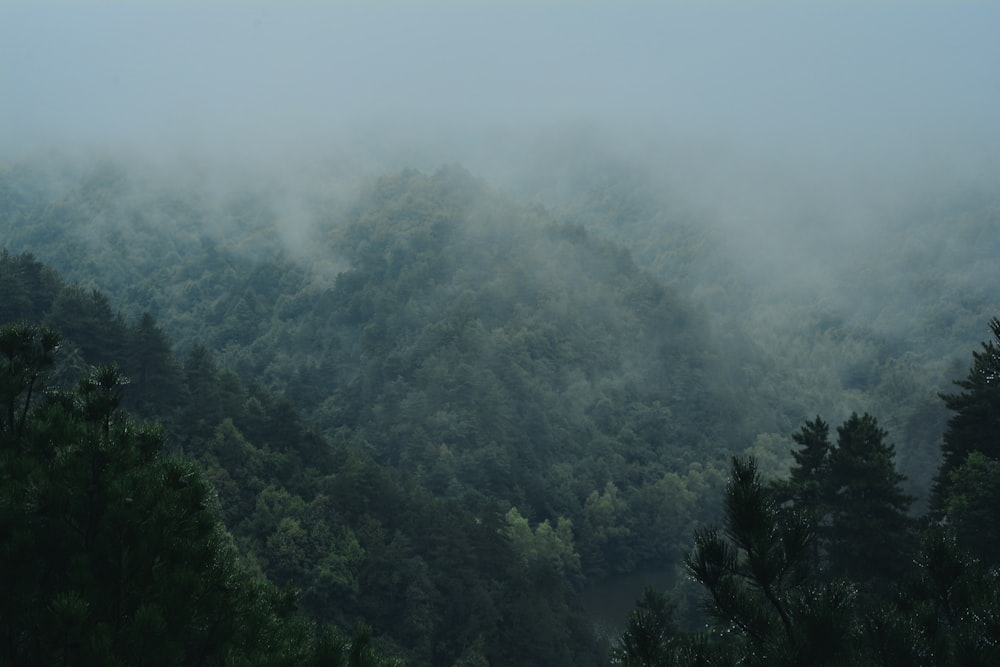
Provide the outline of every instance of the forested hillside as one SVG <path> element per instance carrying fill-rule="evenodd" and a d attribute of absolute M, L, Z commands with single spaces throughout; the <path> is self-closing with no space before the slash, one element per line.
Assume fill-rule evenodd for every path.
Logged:
<path fill-rule="evenodd" d="M 250 569 L 213 509 L 213 492 L 197 463 L 165 454 L 163 430 L 156 424 L 138 421 L 121 409 L 125 378 L 114 363 L 95 365 L 67 387 L 61 335 L 45 326 L 23 323 L 0 325 L 0 409 L 0 531 L 4 597 L 0 618 L 4 629 L 0 655 L 5 665 L 107 665 L 112 664 L 189 665 L 395 665 L 370 647 L 370 631 L 362 625 L 349 640 L 331 626 L 322 627 L 297 614 L 294 590 L 277 588 Z"/>
<path fill-rule="evenodd" d="M 128 284 L 120 306 L 135 313 L 147 300 L 158 321 L 188 350 L 197 340 L 242 378 L 283 393 L 311 425 L 367 451 L 383 464 L 405 467 L 426 488 L 476 510 L 492 499 L 502 499 L 534 520 L 572 518 L 578 532 L 592 531 L 583 560 L 588 575 L 629 570 L 647 559 L 669 557 L 689 527 L 684 520 L 650 534 L 648 527 L 656 496 L 693 488 L 696 497 L 709 484 L 701 467 L 725 466 L 725 454 L 749 440 L 734 379 L 719 361 L 709 324 L 699 308 L 636 267 L 626 252 L 592 239 L 577 226 L 556 222 L 542 210 L 521 207 L 501 197 L 460 169 L 448 169 L 431 176 L 409 171 L 378 180 L 336 219 L 320 219 L 311 231 L 314 245 L 328 248 L 318 262 L 350 267 L 332 277 L 291 256 L 280 242 L 280 217 L 260 203 L 217 227 L 207 224 L 216 210 L 189 213 L 174 226 L 142 221 L 160 215 L 156 199 L 146 202 L 123 170 L 104 164 L 63 197 L 11 222 L 12 238 L 25 237 L 16 249 L 52 257 L 108 233 L 107 259 L 84 260 L 108 268 L 88 274 L 99 285 Z M 49 216 L 65 219 L 66 227 L 58 237 L 42 231 Z M 131 238 L 113 239 L 126 220 L 133 220 Z M 621 506 L 618 517 L 596 509 L 599 502 Z M 69 261 L 67 275 L 83 279 L 79 262 Z M 232 228 L 233 243 L 210 237 Z M 199 245 L 184 234 L 202 235 Z"/>
<path fill-rule="evenodd" d="M 939 441 L 947 416 L 937 395 L 965 370 L 965 354 L 988 333 L 983 323 L 993 317 L 1000 298 L 996 258 L 1000 256 L 1000 195 L 994 182 L 971 179 L 966 183 L 922 181 L 900 194 L 891 182 L 840 195 L 841 181 L 813 183 L 806 193 L 795 191 L 795 178 L 775 194 L 771 176 L 747 177 L 746 193 L 733 195 L 731 184 L 719 183 L 718 196 L 668 158 L 628 159 L 602 141 L 563 146 L 529 182 L 518 186 L 532 200 L 552 202 L 553 213 L 629 250 L 637 264 L 696 303 L 705 312 L 753 422 L 747 425 L 764 446 L 781 437 L 780 454 L 786 455 L 788 434 L 817 411 L 842 421 L 853 411 L 875 411 L 898 443 L 899 468 L 908 476 L 906 487 L 923 507 L 938 458 Z M 771 458 L 765 449 L 756 452 L 765 459 Z"/>
<path fill-rule="evenodd" d="M 820 413 L 839 422 L 870 411 L 888 431 L 864 422 L 887 446 L 893 493 L 927 498 L 939 465 L 949 405 L 937 398 L 965 369 L 967 356 L 999 301 L 987 256 L 995 247 L 996 203 L 988 198 L 947 202 L 916 221 L 904 244 L 880 264 L 864 252 L 843 267 L 842 288 L 865 296 L 856 307 L 781 291 L 730 260 L 716 231 L 655 197 L 641 174 L 608 166 L 554 198 L 536 190 L 531 204 L 502 193 L 460 167 L 393 172 L 348 189 L 331 182 L 293 205 L 266 179 L 213 189 L 163 178 L 155 169 L 111 161 L 69 164 L 55 159 L 6 165 L 0 172 L 0 325 L 27 321 L 60 331 L 62 343 L 48 375 L 53 388 L 67 388 L 93 365 L 117 362 L 125 379 L 121 406 L 164 426 L 164 451 L 196 461 L 211 489 L 211 511 L 224 522 L 249 575 L 298 590 L 297 605 L 303 616 L 351 632 L 362 622 L 373 628 L 375 645 L 410 664 L 602 664 L 607 649 L 580 602 L 583 590 L 628 574 L 684 572 L 683 554 L 706 545 L 705 527 L 725 521 L 723 492 L 733 455 L 753 454 L 765 478 L 784 478 L 800 461 L 789 452 L 805 435 L 804 421 Z M 701 622 L 685 580 L 674 591 L 685 626 Z M 990 460 L 963 459 L 962 475 L 989 477 Z M 887 296 L 878 303 L 869 287 L 873 274 Z M 901 517 L 914 514 L 910 500 L 893 505 Z M 954 239 L 937 252 L 944 224 Z"/>
<path fill-rule="evenodd" d="M 689 384 L 677 367 L 656 382 L 686 385 L 684 420 L 694 404 L 727 413 L 726 424 L 707 419 L 718 434 L 703 433 L 704 421 L 691 414 L 706 442 L 721 443 L 719 451 L 755 445 L 774 473 L 782 472 L 791 431 L 816 411 L 841 420 L 857 409 L 876 411 L 899 444 L 899 463 L 920 506 L 926 501 L 946 415 L 937 397 L 962 370 L 962 352 L 977 344 L 1000 296 L 994 274 L 998 218 L 997 194 L 974 186 L 958 191 L 929 189 L 905 205 L 875 207 L 866 226 L 838 219 L 838 210 L 807 209 L 801 222 L 771 222 L 774 234 L 748 244 L 729 232 L 653 164 L 629 164 L 597 145 L 540 161 L 530 186 L 518 179 L 509 190 L 535 204 L 519 205 L 459 169 L 433 175 L 400 173 L 360 187 L 338 167 L 310 175 L 296 186 L 260 175 L 228 182 L 132 165 L 46 158 L 6 166 L 0 189 L 6 211 L 4 237 L 11 252 L 30 251 L 74 281 L 106 291 L 112 308 L 134 319 L 149 311 L 184 353 L 199 342 L 215 352 L 224 366 L 293 398 L 307 419 L 324 429 L 335 428 L 330 389 L 360 371 L 361 328 L 357 320 L 380 311 L 398 346 L 393 360 L 427 352 L 408 348 L 421 335 L 421 345 L 436 346 L 425 324 L 479 320 L 487 330 L 476 337 L 486 349 L 511 344 L 491 337 L 525 327 L 545 337 L 537 319 L 586 337 L 583 346 L 620 347 L 601 361 L 583 349 L 571 351 L 592 377 L 577 383 L 561 358 L 562 380 L 578 389 L 576 406 L 592 400 L 597 370 L 621 389 L 637 368 L 653 376 L 643 335 L 627 318 L 644 317 L 647 329 L 667 309 L 690 319 L 689 326 L 655 323 L 676 347 L 689 335 L 699 343 L 672 358 L 708 380 Z M 674 306 L 655 305 L 654 284 Z M 397 225 L 402 210 L 412 206 L 411 222 Z M 383 268 L 373 264 L 373 252 L 387 253 Z M 350 298 L 354 322 L 341 317 Z M 689 396 L 692 384 L 711 396 Z"/>

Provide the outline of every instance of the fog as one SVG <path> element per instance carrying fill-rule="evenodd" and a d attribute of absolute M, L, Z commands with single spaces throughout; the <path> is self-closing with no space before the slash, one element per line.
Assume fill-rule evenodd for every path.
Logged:
<path fill-rule="evenodd" d="M 287 220 L 302 220 L 317 171 L 324 189 L 364 176 L 405 167 L 431 169 L 458 162 L 502 189 L 551 205 L 574 195 L 581 173 L 597 162 L 629 165 L 666 203 L 714 228 L 725 250 L 756 274 L 774 274 L 788 287 L 829 281 L 824 260 L 878 234 L 900 234 L 908 213 L 973 190 L 996 191 L 1000 167 L 1000 4 L 983 2 L 625 2 L 374 2 L 7 2 L 0 4 L 0 161 L 9 163 L 54 151 L 183 166 L 174 173 L 202 184 L 267 179 Z M 796 260 L 807 247 L 820 259 Z M 303 237 L 297 228 L 284 234 L 293 240 Z"/>
<path fill-rule="evenodd" d="M 552 133 L 569 124 L 585 123 L 594 132 L 651 136 L 701 147 L 707 153 L 738 151 L 740 155 L 849 169 L 874 161 L 883 169 L 933 158 L 975 167 L 974 159 L 995 155 L 1000 143 L 1000 49 L 995 38 L 1000 8 L 991 3 L 729 3 L 725 2 L 609 3 L 458 3 L 14 2 L 0 6 L 0 85 L 3 91 L 0 149 L 8 156 L 64 142 L 138 151 L 212 151 L 265 158 L 331 150 L 357 139 L 356 150 L 438 150 L 443 160 L 488 147 L 490 138 L 532 141 L 532 133 Z"/>

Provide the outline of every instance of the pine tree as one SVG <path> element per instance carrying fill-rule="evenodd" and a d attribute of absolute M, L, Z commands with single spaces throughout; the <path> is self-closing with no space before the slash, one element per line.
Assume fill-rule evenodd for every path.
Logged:
<path fill-rule="evenodd" d="M 831 447 L 829 440 L 829 425 L 818 416 L 811 422 L 807 421 L 797 433 L 793 434 L 792 439 L 801 446 L 800 450 L 791 452 L 795 463 L 791 470 L 790 480 L 793 490 L 792 499 L 799 508 L 812 513 L 818 511 L 821 504 L 822 490 L 828 469 L 828 457 Z"/>
<path fill-rule="evenodd" d="M 787 506 L 791 506 L 809 516 L 815 526 L 819 527 L 827 510 L 823 500 L 829 472 L 829 454 L 831 450 L 828 424 L 818 416 L 812 421 L 806 421 L 798 432 L 792 435 L 793 440 L 802 447 L 790 452 L 795 462 L 791 468 L 789 478 L 771 481 L 771 489 L 778 503 Z"/>
<path fill-rule="evenodd" d="M 18 441 L 22 436 L 32 401 L 42 390 L 46 376 L 55 364 L 55 353 L 61 343 L 61 336 L 50 329 L 27 323 L 0 326 L 0 411 L 0 435 L 10 442 Z"/>
<path fill-rule="evenodd" d="M 626 667 L 662 667 L 674 664 L 672 658 L 677 640 L 678 629 L 673 618 L 673 607 L 665 595 L 648 586 L 627 619 L 626 627 L 613 651 L 613 655 L 617 662 Z"/>
<path fill-rule="evenodd" d="M 966 379 L 954 382 L 964 391 L 956 394 L 940 394 L 948 409 L 954 412 L 943 438 L 942 451 L 943 460 L 932 492 L 931 503 L 932 509 L 940 515 L 944 512 L 954 485 L 952 472 L 963 465 L 971 452 L 977 452 L 994 461 L 1000 460 L 1000 319 L 994 317 L 989 324 L 994 340 L 982 343 L 982 351 L 973 353 L 973 362 Z"/>
<path fill-rule="evenodd" d="M 841 582 L 820 582 L 812 556 L 813 529 L 807 514 L 778 506 L 769 490 L 762 485 L 754 459 L 734 459 L 725 497 L 726 519 L 723 534 L 713 530 L 695 532 L 695 549 L 684 559 L 690 573 L 710 592 L 708 608 L 720 631 L 715 642 L 688 636 L 676 639 L 672 664 L 831 665 L 847 664 L 856 649 L 854 615 L 854 587 Z"/>
<path fill-rule="evenodd" d="M 1000 579 L 995 571 L 986 568 L 959 545 L 945 528 L 935 527 L 925 532 L 915 558 L 915 572 L 900 582 L 890 600 L 877 612 L 868 614 L 865 620 L 865 645 L 870 661 L 864 664 L 897 665 L 960 665 L 964 667 L 986 667 L 1000 664 Z"/>
<path fill-rule="evenodd" d="M 825 502 L 830 512 L 830 525 L 828 531 L 829 566 L 832 574 L 843 576 L 860 583 L 873 583 L 881 586 L 899 574 L 906 563 L 911 544 L 910 519 L 906 516 L 913 499 L 904 493 L 900 485 L 905 479 L 894 467 L 895 446 L 886 442 L 887 432 L 879 427 L 875 418 L 867 413 L 861 416 L 854 413 L 838 429 L 837 446 L 831 450 Z"/>
<path fill-rule="evenodd" d="M 761 482 L 755 461 L 751 458 L 743 460 L 733 457 L 731 477 L 726 489 L 724 534 L 714 530 L 696 530 L 694 550 L 685 557 L 685 563 L 692 576 L 707 589 L 711 596 L 710 612 L 726 629 L 742 634 L 760 655 L 766 655 L 774 646 L 790 643 L 794 636 L 789 597 L 791 591 L 804 581 L 808 566 L 808 547 L 811 535 L 808 523 L 798 514 L 781 512 Z"/>

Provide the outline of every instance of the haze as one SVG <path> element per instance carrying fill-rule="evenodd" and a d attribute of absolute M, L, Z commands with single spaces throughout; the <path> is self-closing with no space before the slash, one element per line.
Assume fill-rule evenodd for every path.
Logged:
<path fill-rule="evenodd" d="M 586 3 L 414 2 L 410 3 L 52 2 L 5 2 L 0 9 L 0 88 L 3 92 L 0 147 L 7 158 L 40 148 L 67 143 L 145 151 L 192 150 L 267 154 L 331 148 L 365 129 L 388 141 L 412 146 L 428 133 L 463 130 L 462 141 L 539 131 L 577 122 L 612 133 L 627 128 L 658 136 L 775 154 L 816 155 L 825 160 L 920 160 L 929 151 L 959 161 L 963 149 L 996 154 L 1000 113 L 1000 6 L 984 3 Z M 459 157 L 463 147 L 451 144 L 439 157 Z"/>
<path fill-rule="evenodd" d="M 907 210 L 978 189 L 997 190 L 1000 167 L 1000 4 L 985 3 L 487 2 L 331 3 L 309 2 L 7 2 L 0 5 L 0 162 L 53 151 L 189 165 L 193 157 L 218 174 L 262 169 L 280 189 L 290 219 L 298 219 L 311 165 L 337 163 L 340 174 L 378 174 L 404 166 L 430 170 L 455 161 L 508 191 L 555 204 L 585 165 L 612 162 L 640 169 L 660 197 L 721 229 L 730 253 L 767 274 L 782 260 L 786 285 L 828 281 L 822 262 L 787 264 L 809 246 L 831 250 L 854 246 L 877 227 L 892 234 Z"/>

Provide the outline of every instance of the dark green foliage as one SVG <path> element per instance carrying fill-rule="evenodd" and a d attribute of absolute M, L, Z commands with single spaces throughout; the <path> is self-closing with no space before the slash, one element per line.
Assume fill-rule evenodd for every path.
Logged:
<path fill-rule="evenodd" d="M 859 417 L 855 412 L 838 430 L 837 446 L 830 451 L 829 464 L 827 507 L 830 514 L 830 524 L 827 532 L 830 570 L 833 574 L 845 576 L 854 581 L 865 583 L 890 580 L 905 570 L 911 545 L 911 529 L 907 511 L 912 501 L 899 487 L 904 477 L 896 472 L 894 465 L 894 445 L 884 442 L 887 434 L 869 413 Z"/>
<path fill-rule="evenodd" d="M 5 247 L 0 252 L 0 284 L 4 288 L 0 300 L 0 322 L 11 322 L 21 319 L 28 321 L 40 321 L 49 310 L 62 282 L 54 271 L 40 263 L 30 254 L 11 256 Z"/>
<path fill-rule="evenodd" d="M 887 604 L 867 615 L 864 625 L 867 654 L 875 665 L 943 665 L 980 666 L 995 665 L 1000 659 L 1000 579 L 996 570 L 989 570 L 960 547 L 947 531 L 935 528 L 926 532 L 916 558 L 916 573 L 902 581 Z"/>
<path fill-rule="evenodd" d="M 900 489 L 905 477 L 895 471 L 893 445 L 885 442 L 887 434 L 870 414 L 860 416 L 855 413 L 837 429 L 838 438 L 835 445 L 828 441 L 829 426 L 819 417 L 807 423 L 792 437 L 802 448 L 792 452 L 794 460 L 789 479 L 777 481 L 771 485 L 776 498 L 787 506 L 808 516 L 816 534 L 811 555 L 817 565 L 834 577 L 843 577 L 868 585 L 883 586 L 906 568 L 907 557 L 913 546 L 911 520 L 907 513 L 913 500 Z"/>
<path fill-rule="evenodd" d="M 893 467 L 894 446 L 885 443 L 886 433 L 869 414 L 853 414 L 838 430 L 837 446 L 829 445 L 826 424 L 818 417 L 792 437 L 803 449 L 793 452 L 796 463 L 788 480 L 776 480 L 768 490 L 761 487 L 754 462 L 734 460 L 732 476 L 726 490 L 726 536 L 714 531 L 699 531 L 686 562 L 691 573 L 710 595 L 709 611 L 721 634 L 678 636 L 654 664 L 881 665 L 992 665 L 1000 661 L 1000 580 L 995 565 L 997 492 L 1000 476 L 995 461 L 974 450 L 950 472 L 945 521 L 924 529 L 919 550 L 912 547 L 916 524 L 905 515 L 911 499 L 898 488 L 902 478 Z M 799 560 L 794 586 L 779 587 L 790 543 Z M 618 644 L 631 648 L 619 657 L 623 664 L 643 653 L 631 626 Z M 790 540 L 777 529 L 784 521 L 794 522 Z M 818 532 L 822 549 L 808 549 L 809 536 Z M 1000 411 L 984 408 L 979 419 L 992 420 Z"/>
<path fill-rule="evenodd" d="M 983 343 L 980 352 L 973 352 L 973 362 L 966 379 L 954 381 L 963 391 L 957 394 L 941 394 L 948 409 L 954 413 L 949 420 L 941 448 L 943 460 L 935 485 L 932 498 L 933 508 L 940 513 L 944 510 L 955 481 L 952 473 L 964 464 L 969 455 L 976 452 L 993 461 L 1000 459 L 1000 420 L 997 416 L 1000 412 L 1000 319 L 994 317 L 989 324 L 993 339 Z"/>
<path fill-rule="evenodd" d="M 179 366 L 174 356 L 171 344 L 167 336 L 148 312 L 144 312 L 136 323 L 129 330 L 122 359 L 131 371 L 131 384 L 127 397 L 129 406 L 144 415 L 154 415 L 161 411 L 160 417 L 169 417 L 184 399 Z"/>
<path fill-rule="evenodd" d="M 227 534 L 209 508 L 209 489 L 195 464 L 162 455 L 163 432 L 153 425 L 139 423 L 119 411 L 125 380 L 114 365 L 96 367 L 72 393 L 45 391 L 45 369 L 53 365 L 51 354 L 58 339 L 50 330 L 30 325 L 4 325 L 0 331 L 7 359 L 2 375 L 6 401 L 17 406 L 20 415 L 0 431 L 0 569 L 4 594 L 0 615 L 4 636 L 1 661 L 8 665 L 89 664 L 170 665 L 300 665 L 313 658 L 311 626 L 293 617 L 294 597 L 250 577 L 239 562 Z M 377 664 L 371 659 L 348 664 Z"/>
<path fill-rule="evenodd" d="M 744 463 L 734 460 L 733 475 L 726 497 L 727 517 L 726 534 L 732 545 L 717 538 L 710 540 L 696 537 L 696 550 L 688 562 L 696 577 L 711 591 L 715 615 L 731 623 L 750 640 L 755 662 L 762 664 L 835 664 L 844 652 L 849 628 L 842 621 L 853 599 L 850 590 L 818 585 L 815 575 L 817 564 L 811 560 L 814 531 L 805 513 L 780 511 L 760 482 L 751 460 Z M 725 554 L 720 560 L 712 551 Z"/>
<path fill-rule="evenodd" d="M 695 549 L 684 559 L 689 572 L 710 594 L 708 609 L 723 630 L 739 636 L 759 660 L 778 661 L 780 657 L 796 653 L 800 631 L 793 616 L 796 609 L 806 607 L 811 594 L 800 590 L 809 575 L 809 543 L 812 538 L 811 527 L 802 514 L 781 512 L 769 492 L 762 484 L 753 459 L 742 460 L 733 458 L 731 479 L 726 487 L 724 537 L 716 530 L 700 530 L 695 535 Z"/>
<path fill-rule="evenodd" d="M 1000 319 L 994 317 L 989 324 L 993 339 L 983 343 L 981 351 L 972 353 L 973 362 L 966 379 L 954 382 L 965 391 L 959 394 L 947 394 L 941 396 L 949 409 L 956 413 L 949 421 L 948 430 L 945 436 L 943 472 L 947 473 L 962 462 L 963 457 L 972 451 L 978 451 L 992 458 L 997 458 L 998 450 L 995 414 L 1000 410 Z"/>
<path fill-rule="evenodd" d="M 55 363 L 55 353 L 62 339 L 55 331 L 36 325 L 23 323 L 18 325 L 3 325 L 0 329 L 0 361 L 2 367 L 0 374 L 0 396 L 2 411 L 0 415 L 0 432 L 13 443 L 18 442 L 24 434 L 28 413 L 33 398 L 43 390 L 46 375 Z"/>
<path fill-rule="evenodd" d="M 655 667 L 672 664 L 671 659 L 677 642 L 679 633 L 673 618 L 673 609 L 665 594 L 647 586 L 628 619 L 625 628 L 613 652 L 613 657 L 616 663 L 629 667 Z"/>
<path fill-rule="evenodd" d="M 686 560 L 689 571 L 709 594 L 708 609 L 715 625 L 713 634 L 677 634 L 664 610 L 670 609 L 664 597 L 647 595 L 638 604 L 614 652 L 618 665 L 874 665 L 894 666 L 993 665 L 1000 657 L 1000 577 L 962 549 L 947 531 L 936 527 L 926 531 L 912 570 L 889 574 L 873 590 L 871 578 L 863 580 L 869 594 L 859 595 L 859 585 L 843 579 L 828 579 L 807 544 L 812 528 L 807 521 L 781 531 L 780 524 L 797 519 L 783 516 L 759 481 L 753 460 L 734 460 L 732 478 L 726 491 L 726 536 L 712 530 L 696 533 L 695 548 Z M 797 563 L 794 576 L 781 577 L 791 559 Z"/>
<path fill-rule="evenodd" d="M 414 664 L 590 664 L 602 659 L 576 595 L 581 585 L 644 567 L 669 568 L 690 546 L 693 526 L 715 523 L 726 458 L 753 442 L 768 453 L 766 471 L 781 470 L 786 446 L 774 446 L 801 415 L 868 400 L 900 442 L 900 468 L 929 478 L 943 418 L 930 402 L 957 333 L 991 296 L 985 288 L 963 297 L 920 287 L 939 303 L 900 320 L 898 310 L 847 312 L 825 303 L 768 305 L 725 264 L 707 227 L 658 205 L 652 189 L 594 169 L 586 194 L 572 193 L 561 215 L 510 201 L 457 167 L 428 174 L 408 170 L 376 180 L 347 207 L 320 196 L 294 252 L 281 242 L 287 221 L 265 185 L 213 196 L 144 182 L 140 171 L 104 163 L 51 188 L 20 167 L 0 172 L 0 234 L 15 251 L 30 250 L 81 283 L 70 287 L 30 256 L 1 257 L 0 324 L 25 319 L 60 328 L 64 355 L 50 371 L 62 390 L 89 364 L 102 366 L 74 408 L 98 414 L 116 399 L 111 361 L 131 380 L 120 406 L 163 422 L 167 449 L 199 462 L 211 487 L 204 504 L 221 515 L 252 572 L 298 589 L 302 612 L 346 629 L 368 624 L 378 645 L 392 647 Z M 716 588 L 764 639 L 755 659 L 804 664 L 832 660 L 870 627 L 846 610 L 856 605 L 877 620 L 870 598 L 909 557 L 906 534 L 884 529 L 907 509 L 885 432 L 859 417 L 833 446 L 819 417 L 799 431 L 791 479 L 765 501 L 750 484 L 726 506 L 742 529 L 726 534 L 697 533 L 711 563 L 736 563 L 730 582 Z M 993 519 L 994 458 L 965 457 L 942 477 L 963 490 L 942 502 L 960 541 L 989 558 L 995 535 L 976 528 Z M 755 640 L 681 635 L 671 645 L 677 664 L 730 664 Z M 804 575 L 787 550 L 804 518 L 814 519 Z M 5 422 L 16 434 L 20 420 L 8 401 Z M 835 572 L 867 581 L 863 586 L 829 580 Z M 906 643 L 887 624 L 885 648 Z M 329 655 L 348 655 L 347 644 L 330 639 Z M 114 435 L 114 420 L 94 419 L 95 429 Z M 886 331 L 885 321 L 916 336 L 912 341 Z M 634 255 L 602 239 L 610 235 L 634 248 Z M 68 596 L 57 605 L 70 618 L 76 602 Z M 854 549 L 854 537 L 885 542 Z M 958 226 L 975 232 L 981 222 L 971 217 Z M 157 626 L 156 614 L 143 612 L 147 627 Z"/>
<path fill-rule="evenodd" d="M 961 546 L 989 566 L 1000 566 L 1000 461 L 987 457 L 975 450 L 967 456 L 964 463 L 949 473 L 950 489 L 943 511 Z"/>
<path fill-rule="evenodd" d="M 134 346 L 131 367 L 145 373 L 149 402 L 137 402 L 154 414 L 168 414 L 169 448 L 200 461 L 213 488 L 204 504 L 220 513 L 256 572 L 300 591 L 299 605 L 310 617 L 350 628 L 363 621 L 375 628 L 382 643 L 387 635 L 414 664 L 449 664 L 464 655 L 471 660 L 477 655 L 498 663 L 513 660 L 528 664 L 589 664 L 600 654 L 575 595 L 576 581 L 565 580 L 563 570 L 539 560 L 533 577 L 514 587 L 505 582 L 520 581 L 524 574 L 507 537 L 503 511 L 492 509 L 474 515 L 453 500 L 436 500 L 411 479 L 381 467 L 364 454 L 331 443 L 306 430 L 292 405 L 254 384 L 245 387 L 235 375 L 220 367 L 205 347 L 194 346 L 181 365 L 163 362 L 162 352 L 170 349 L 149 316 L 132 329 L 116 323 L 111 330 L 125 342 L 134 330 L 150 341 L 150 348 Z M 109 366 L 82 385 L 92 412 L 103 402 L 129 404 L 135 380 L 121 396 L 116 386 L 105 386 L 114 369 Z M 547 650 L 534 656 L 532 645 L 541 641 L 535 633 L 546 635 Z M 532 632 L 515 630 L 525 624 Z"/>
<path fill-rule="evenodd" d="M 169 422 L 185 396 L 179 366 L 174 356 L 169 339 L 149 313 L 143 313 L 133 327 L 127 326 L 122 318 L 113 314 L 106 296 L 94 290 L 88 291 L 75 286 L 69 286 L 30 255 L 12 257 L 5 252 L 0 257 L 0 270 L 10 289 L 9 298 L 5 300 L 0 324 L 22 321 L 42 322 L 59 331 L 69 349 L 63 356 L 64 368 L 58 370 L 56 379 L 64 382 L 87 364 L 120 363 L 122 372 L 132 380 L 130 390 L 125 397 L 125 406 L 145 417 L 153 417 Z"/>
<path fill-rule="evenodd" d="M 998 515 L 1000 504 L 1000 412 L 1000 319 L 994 317 L 989 324 L 994 339 L 983 343 L 981 351 L 972 353 L 973 363 L 965 379 L 954 382 L 964 390 L 958 394 L 942 394 L 941 398 L 953 413 L 943 438 L 941 467 L 932 490 L 932 514 L 952 526 L 960 545 L 969 550 L 987 565 L 996 566 L 1000 561 L 1000 533 Z"/>
<path fill-rule="evenodd" d="M 818 415 L 814 421 L 805 423 L 797 433 L 793 434 L 793 440 L 802 447 L 798 450 L 791 451 L 794 462 L 789 479 L 791 494 L 790 500 L 800 509 L 814 515 L 821 515 L 823 502 L 827 484 L 829 462 L 828 457 L 831 447 L 828 437 L 830 427 Z"/>

